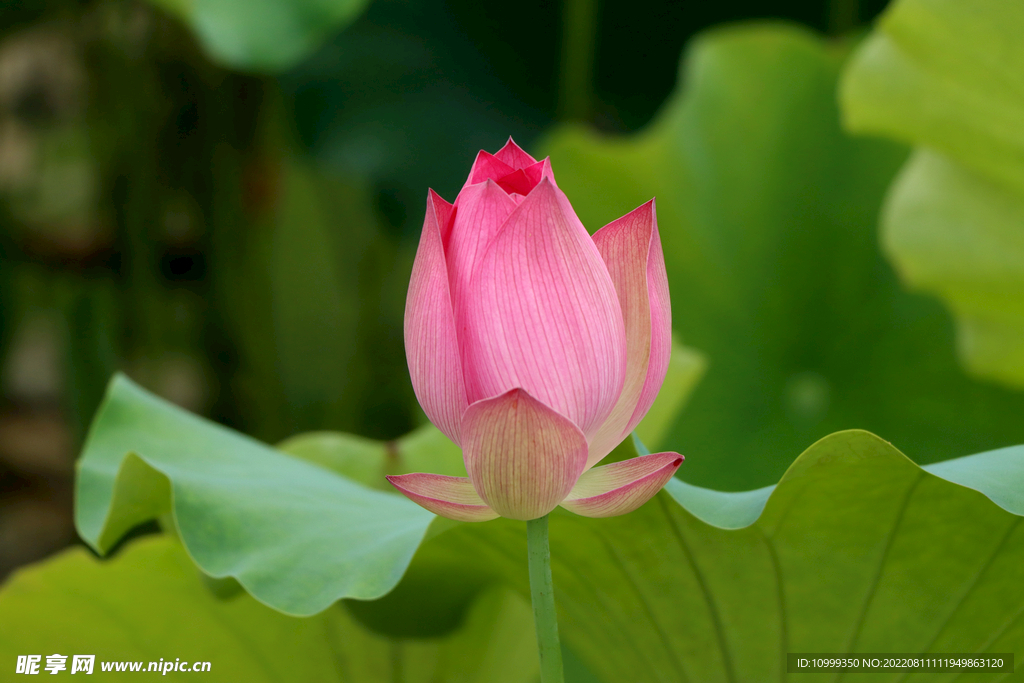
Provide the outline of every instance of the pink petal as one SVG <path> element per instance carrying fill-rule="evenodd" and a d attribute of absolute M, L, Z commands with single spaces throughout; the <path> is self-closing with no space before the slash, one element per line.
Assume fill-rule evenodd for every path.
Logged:
<path fill-rule="evenodd" d="M 616 289 L 621 306 L 626 333 L 627 367 L 624 388 L 610 416 L 591 440 L 588 468 L 597 463 L 632 431 L 651 407 L 665 378 L 671 353 L 671 312 L 667 277 L 657 224 L 654 199 L 604 227 L 595 234 L 593 239 L 604 260 Z"/>
<path fill-rule="evenodd" d="M 405 347 L 414 392 L 427 417 L 456 444 L 460 443 L 460 427 L 462 415 L 468 405 L 463 380 L 463 374 L 443 244 L 444 234 L 452 213 L 452 207 L 431 190 L 428 197 L 425 221 L 413 267 L 406 303 L 404 326 Z"/>
<path fill-rule="evenodd" d="M 519 147 L 510 137 L 505 146 L 494 155 L 499 160 L 509 165 L 514 169 L 522 169 L 537 163 L 534 158 Z"/>
<path fill-rule="evenodd" d="M 655 495 L 669 481 L 683 461 L 683 455 L 666 452 L 637 457 L 588 470 L 580 478 L 561 506 L 579 515 L 590 517 L 609 517 L 628 513 L 638 508 Z"/>
<path fill-rule="evenodd" d="M 500 187 L 515 198 L 515 195 L 528 195 L 543 178 L 548 178 L 554 185 L 554 177 L 551 169 L 550 160 L 547 158 L 528 167 L 516 170 L 496 180 Z"/>
<path fill-rule="evenodd" d="M 549 159 L 536 162 L 510 140 L 497 156 L 480 149 L 463 188 L 491 179 L 499 183 L 507 192 L 525 195 L 545 176 L 554 183 L 554 178 Z M 526 181 L 513 182 L 512 178 L 521 170 L 525 176 Z M 505 185 L 512 186 L 512 190 Z"/>
<path fill-rule="evenodd" d="M 549 158 L 545 158 L 532 167 L 523 170 L 528 173 L 539 173 L 540 178 L 546 178 L 557 187 Z"/>
<path fill-rule="evenodd" d="M 528 195 L 537 182 L 532 182 L 523 169 L 519 169 L 497 180 L 498 185 L 509 194 L 516 193 L 522 195 Z"/>
<path fill-rule="evenodd" d="M 505 176 L 515 171 L 516 169 L 493 155 L 483 150 L 480 150 L 474 162 L 464 188 L 470 185 L 480 183 L 488 179 L 496 180 Z"/>
<path fill-rule="evenodd" d="M 484 503 L 468 478 L 422 473 L 387 476 L 388 481 L 411 500 L 433 513 L 454 520 L 466 522 L 479 522 L 494 519 L 499 515 Z"/>
<path fill-rule="evenodd" d="M 589 438 L 608 417 L 622 389 L 626 364 L 626 345 L 622 314 L 611 278 L 597 249 L 560 191 L 545 178 L 513 212 L 476 265 L 460 317 L 463 364 L 470 403 L 520 387 L 577 425 Z"/>
<path fill-rule="evenodd" d="M 457 329 L 462 329 L 462 315 L 465 305 L 463 298 L 474 269 L 484 252 L 485 248 L 500 230 L 508 217 L 516 207 L 516 202 L 492 180 L 486 180 L 481 183 L 464 188 L 455 202 L 455 215 L 445 249 L 452 300 L 454 306 Z"/>
<path fill-rule="evenodd" d="M 522 520 L 535 519 L 548 513 L 570 493 L 586 463 L 587 444 L 583 433 L 568 420 L 517 387 L 497 397 L 474 402 L 466 411 L 463 422 L 464 458 L 469 476 L 481 498 L 503 517 Z"/>

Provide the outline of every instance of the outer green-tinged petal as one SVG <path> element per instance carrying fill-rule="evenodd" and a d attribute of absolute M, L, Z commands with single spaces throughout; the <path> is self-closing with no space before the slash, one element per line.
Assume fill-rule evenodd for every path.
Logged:
<path fill-rule="evenodd" d="M 456 443 L 460 443 L 460 424 L 462 415 L 468 405 L 465 390 L 445 255 L 443 246 L 453 207 L 431 190 L 429 194 L 423 231 L 413 266 L 405 309 L 404 330 L 405 345 L 411 380 L 417 399 L 430 420 Z"/>
<path fill-rule="evenodd" d="M 561 506 L 577 514 L 589 517 L 609 517 L 629 513 L 641 506 L 661 490 L 672 477 L 683 461 L 683 457 L 677 453 L 666 452 L 642 456 L 592 469 L 583 474 Z"/>
<path fill-rule="evenodd" d="M 476 265 L 466 298 L 473 303 L 461 310 L 459 318 L 467 396 L 471 402 L 493 397 L 518 387 L 575 423 L 588 437 L 593 435 L 611 412 L 621 392 L 625 376 L 626 348 L 622 315 L 615 289 L 601 255 L 560 191 L 545 178 L 513 212 Z"/>
<path fill-rule="evenodd" d="M 671 313 L 668 283 L 656 217 L 655 204 L 653 199 L 637 209 L 610 223 L 596 233 L 593 239 L 605 262 L 619 298 L 626 332 L 627 366 L 623 390 L 611 414 L 591 441 L 587 467 L 595 465 L 632 431 L 651 407 L 665 378 L 671 354 Z"/>
<path fill-rule="evenodd" d="M 455 520 L 465 522 L 479 522 L 494 519 L 499 516 L 481 498 L 468 478 L 434 474 L 414 473 L 412 474 L 387 476 L 388 480 L 407 497 L 431 512 Z"/>
<path fill-rule="evenodd" d="M 568 495 L 585 467 L 587 454 L 587 442 L 582 432 L 571 422 L 521 389 L 516 388 L 496 397 L 475 402 L 467 410 L 463 419 L 464 455 L 469 476 L 481 498 L 503 517 L 522 520 L 536 519 L 551 511 Z"/>

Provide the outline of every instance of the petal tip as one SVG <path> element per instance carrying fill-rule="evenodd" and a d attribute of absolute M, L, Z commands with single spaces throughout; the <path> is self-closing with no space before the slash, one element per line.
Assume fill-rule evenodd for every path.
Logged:
<path fill-rule="evenodd" d="M 495 518 L 499 515 L 481 499 L 468 478 L 424 473 L 412 473 L 403 475 L 386 475 L 387 480 L 401 493 L 415 503 L 432 513 L 460 522 L 474 522 L 487 521 Z"/>
<path fill-rule="evenodd" d="M 544 199 L 550 201 L 557 201 L 556 186 L 545 174 L 541 179 L 528 194 L 526 198 L 531 198 L 535 201 L 539 199 Z"/>
<path fill-rule="evenodd" d="M 437 202 L 442 202 L 445 204 L 450 204 L 441 195 L 431 188 L 428 188 L 428 201 Z"/>
<path fill-rule="evenodd" d="M 594 517 L 606 517 L 622 515 L 637 509 L 657 494 L 674 475 L 684 459 L 679 453 L 667 452 L 637 457 L 590 470 L 581 477 L 568 497 L 560 505 L 581 516 Z"/>
<path fill-rule="evenodd" d="M 522 168 L 536 163 L 535 159 L 518 145 L 510 136 L 508 140 L 505 144 L 494 156 L 505 163 L 515 168 Z"/>

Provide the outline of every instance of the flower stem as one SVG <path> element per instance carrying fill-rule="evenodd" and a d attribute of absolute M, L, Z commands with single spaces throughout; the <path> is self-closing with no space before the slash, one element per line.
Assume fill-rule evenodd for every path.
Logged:
<path fill-rule="evenodd" d="M 541 683 L 563 683 L 563 670 L 554 599 L 548 536 L 548 515 L 527 522 L 527 534 L 529 577 L 540 661 Z"/>

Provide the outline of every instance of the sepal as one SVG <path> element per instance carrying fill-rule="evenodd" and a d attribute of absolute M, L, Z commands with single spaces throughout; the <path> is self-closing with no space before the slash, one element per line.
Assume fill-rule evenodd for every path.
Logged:
<path fill-rule="evenodd" d="M 658 493 L 672 477 L 684 459 L 681 454 L 670 452 L 641 456 L 591 469 L 581 476 L 561 506 L 570 511 L 586 517 L 607 517 L 625 514 L 637 509 Z"/>
<path fill-rule="evenodd" d="M 411 473 L 413 474 L 387 476 L 388 481 L 407 497 L 432 513 L 461 522 L 481 522 L 497 518 L 498 514 L 482 500 L 468 478 L 425 473 Z"/>

